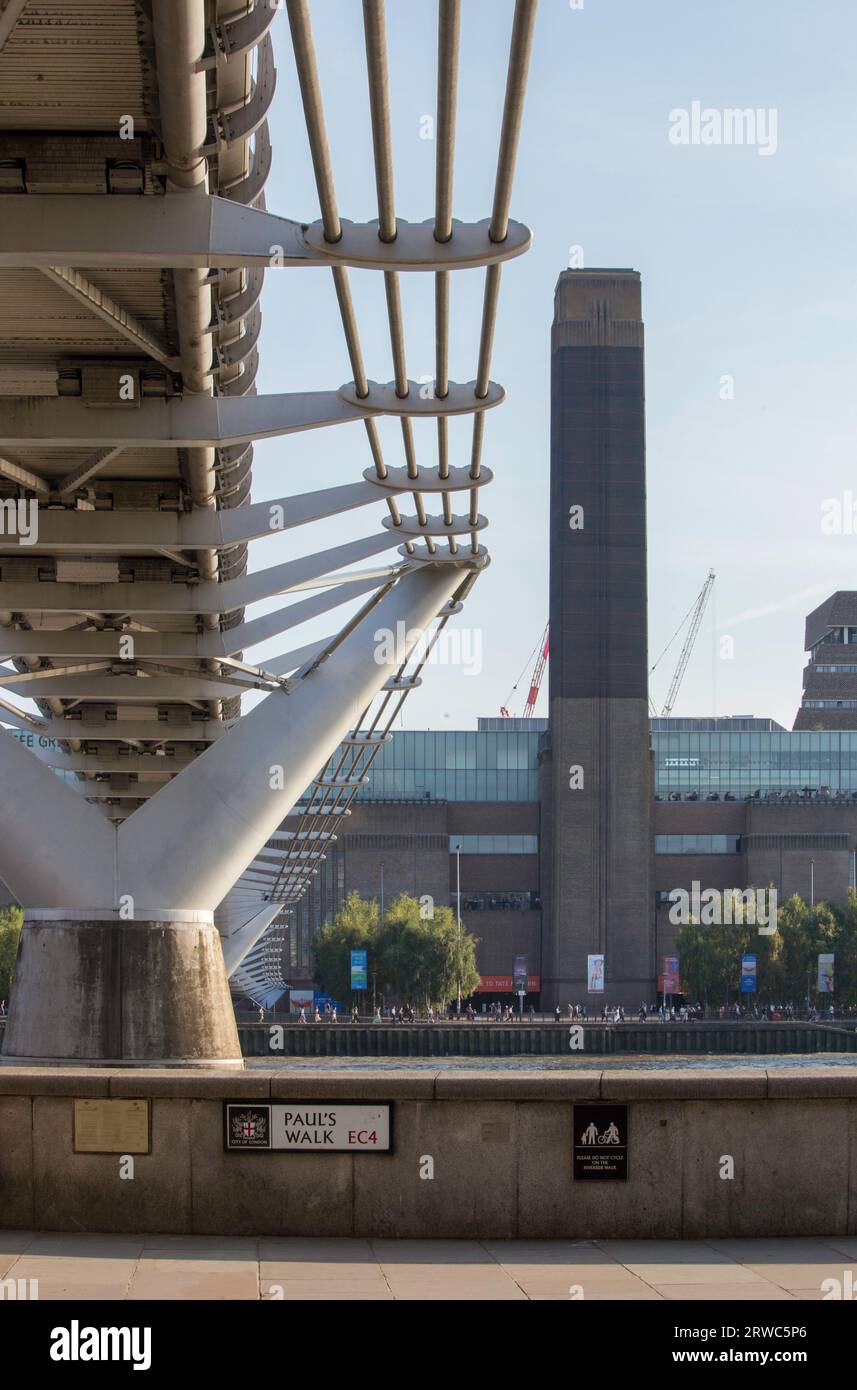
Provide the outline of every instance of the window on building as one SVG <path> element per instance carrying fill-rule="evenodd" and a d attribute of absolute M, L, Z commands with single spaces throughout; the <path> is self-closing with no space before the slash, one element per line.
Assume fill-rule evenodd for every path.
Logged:
<path fill-rule="evenodd" d="M 450 854 L 459 850 L 461 854 L 538 854 L 538 836 L 532 835 L 468 835 L 456 836 L 449 836 L 449 844 Z"/>
<path fill-rule="evenodd" d="M 540 898 L 536 891 L 467 892 L 461 891 L 461 912 L 480 911 L 529 911 L 540 908 Z"/>
<path fill-rule="evenodd" d="M 700 834 L 666 835 L 655 835 L 655 853 L 660 854 L 734 854 L 739 852 L 740 835 L 712 835 Z"/>

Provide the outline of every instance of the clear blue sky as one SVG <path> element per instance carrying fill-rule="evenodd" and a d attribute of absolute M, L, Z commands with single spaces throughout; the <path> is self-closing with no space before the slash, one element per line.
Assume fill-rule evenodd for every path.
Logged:
<path fill-rule="evenodd" d="M 734 660 L 715 659 L 711 620 L 705 622 L 675 713 L 769 714 L 790 727 L 800 696 L 804 614 L 836 588 L 857 588 L 857 536 L 822 534 L 821 502 L 857 490 L 855 317 L 857 8 L 851 0 L 589 0 L 577 11 L 562 0 L 541 1 L 512 213 L 534 229 L 534 248 L 505 270 L 492 376 L 508 387 L 509 401 L 488 418 L 485 459 L 497 476 L 484 496 L 492 561 L 459 620 L 482 636 L 482 674 L 437 667 L 404 707 L 407 727 L 473 727 L 477 714 L 496 714 L 538 639 L 547 616 L 549 344 L 553 289 L 573 244 L 583 246 L 587 265 L 636 267 L 642 274 L 647 338 L 650 649 L 652 662 L 687 611 L 711 566 L 717 573 L 715 619 L 719 633 L 734 637 Z M 471 221 L 490 213 L 513 0 L 464 0 L 455 215 Z M 351 0 L 321 0 L 312 8 L 340 212 L 357 221 L 376 216 L 360 5 Z M 328 271 L 279 270 L 266 278 L 260 391 L 334 388 L 351 376 Z M 435 145 L 420 138 L 420 121 L 435 105 L 436 5 L 388 0 L 397 213 L 415 221 L 433 213 Z M 254 496 L 259 499 L 355 480 L 370 461 L 363 428 L 356 424 L 257 445 Z M 279 82 L 272 123 L 275 164 L 266 194 L 270 210 L 307 221 L 318 215 L 285 14 L 274 23 Z M 776 109 L 778 149 L 771 158 L 737 146 L 676 146 L 669 141 L 671 110 L 703 106 Z M 372 272 L 351 272 L 368 374 L 379 381 L 392 376 L 382 283 Z M 474 377 L 482 272 L 454 276 L 451 375 L 462 382 Z M 376 524 L 372 508 L 253 547 L 254 568 L 366 533 Z M 433 373 L 433 277 L 414 275 L 403 280 L 409 374 Z M 675 647 L 652 678 L 654 699 L 662 703 L 677 654 Z M 403 463 L 398 426 L 384 421 L 382 432 L 390 463 Z M 453 463 L 467 461 L 469 423 L 452 425 Z M 416 432 L 422 460 L 434 463 L 434 426 Z M 296 642 L 334 630 L 330 618 L 296 633 Z M 724 375 L 735 377 L 735 400 L 719 399 Z"/>

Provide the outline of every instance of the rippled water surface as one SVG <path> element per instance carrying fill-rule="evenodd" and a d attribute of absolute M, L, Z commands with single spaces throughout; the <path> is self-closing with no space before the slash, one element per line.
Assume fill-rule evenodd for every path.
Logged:
<path fill-rule="evenodd" d="M 420 1071 L 435 1072 L 460 1070 L 493 1072 L 514 1071 L 518 1072 L 612 1070 L 663 1070 L 686 1069 L 705 1070 L 799 1068 L 808 1070 L 826 1067 L 857 1069 L 857 1054 L 824 1053 L 802 1054 L 751 1054 L 707 1055 L 674 1053 L 659 1055 L 631 1054 L 567 1058 L 522 1056 L 504 1057 L 395 1057 L 381 1058 L 336 1056 L 326 1057 L 246 1058 L 246 1066 L 269 1068 L 273 1066 L 291 1070 L 319 1071 Z"/>

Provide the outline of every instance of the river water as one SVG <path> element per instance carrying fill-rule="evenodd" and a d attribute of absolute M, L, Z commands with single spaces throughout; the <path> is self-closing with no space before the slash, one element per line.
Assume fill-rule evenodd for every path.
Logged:
<path fill-rule="evenodd" d="M 581 1057 L 537 1057 L 524 1055 L 508 1057 L 346 1057 L 247 1057 L 247 1069 L 278 1067 L 290 1070 L 312 1072 L 343 1071 L 438 1072 L 453 1071 L 508 1072 L 644 1070 L 653 1071 L 694 1069 L 699 1071 L 739 1069 L 779 1070 L 785 1068 L 808 1070 L 833 1067 L 857 1069 L 857 1054 L 823 1053 L 801 1054 L 704 1054 L 672 1054 L 659 1055 L 639 1054 Z"/>

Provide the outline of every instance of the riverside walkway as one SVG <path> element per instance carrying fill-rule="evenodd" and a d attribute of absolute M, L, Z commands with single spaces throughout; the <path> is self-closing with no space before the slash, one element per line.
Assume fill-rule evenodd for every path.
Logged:
<path fill-rule="evenodd" d="M 683 1241 L 549 1241 L 383 1240 L 42 1233 L 0 1232 L 0 1291 L 9 1299 L 9 1280 L 25 1293 L 35 1287 L 40 1300 L 458 1301 L 463 1300 L 536 1301 L 605 1300 L 762 1302 L 824 1300 L 857 1282 L 857 1237 L 794 1239 Z"/>

